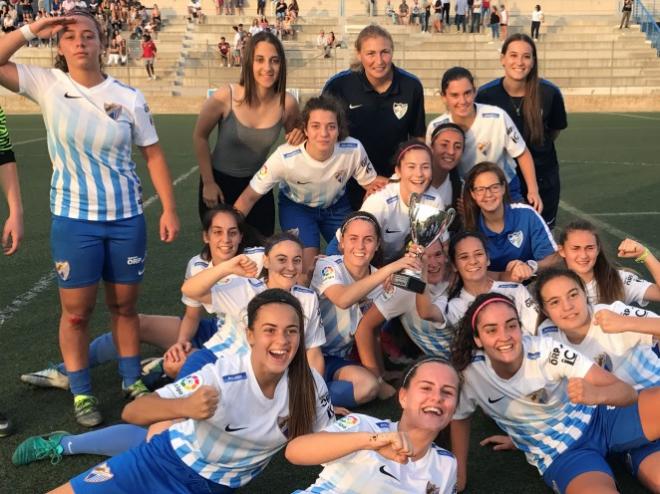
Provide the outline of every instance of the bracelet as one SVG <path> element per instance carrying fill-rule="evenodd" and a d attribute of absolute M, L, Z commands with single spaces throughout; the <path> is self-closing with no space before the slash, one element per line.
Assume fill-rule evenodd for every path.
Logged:
<path fill-rule="evenodd" d="M 28 24 L 24 24 L 19 30 L 25 39 L 28 42 L 37 38 L 37 36 L 33 33 Z"/>
<path fill-rule="evenodd" d="M 638 257 L 634 260 L 637 263 L 644 263 L 649 255 L 650 254 L 650 250 L 647 248 L 645 248 L 644 252 Z"/>

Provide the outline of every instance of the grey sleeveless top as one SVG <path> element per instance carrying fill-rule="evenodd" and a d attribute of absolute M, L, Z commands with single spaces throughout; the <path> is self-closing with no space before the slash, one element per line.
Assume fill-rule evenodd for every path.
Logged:
<path fill-rule="evenodd" d="M 240 123 L 233 112 L 233 107 L 230 111 L 225 119 L 218 122 L 218 135 L 216 144 L 212 154 L 212 165 L 214 169 L 228 175 L 239 178 L 252 177 L 265 162 L 272 146 L 277 140 L 283 125 L 281 118 L 273 127 L 261 129 L 248 127 Z M 233 101 L 232 89 L 230 84 L 230 101 Z"/>

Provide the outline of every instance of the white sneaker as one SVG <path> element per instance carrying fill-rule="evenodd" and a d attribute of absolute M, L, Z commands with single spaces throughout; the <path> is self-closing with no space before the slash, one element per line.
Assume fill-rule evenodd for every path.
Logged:
<path fill-rule="evenodd" d="M 69 389 L 69 379 L 67 375 L 61 372 L 55 367 L 49 367 L 49 368 L 29 374 L 24 374 L 20 376 L 21 381 L 39 387 L 49 387 L 67 390 Z"/>

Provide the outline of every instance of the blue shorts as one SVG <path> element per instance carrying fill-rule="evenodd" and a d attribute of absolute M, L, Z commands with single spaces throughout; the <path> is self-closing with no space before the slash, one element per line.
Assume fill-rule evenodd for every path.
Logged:
<path fill-rule="evenodd" d="M 345 193 L 335 204 L 326 208 L 316 208 L 297 203 L 280 193 L 278 198 L 280 226 L 283 231 L 297 230 L 297 235 L 305 247 L 320 248 L 320 236 L 321 234 L 328 243 L 335 237 L 336 232 L 341 226 L 346 216 L 352 212 L 348 197 Z"/>
<path fill-rule="evenodd" d="M 76 494 L 92 493 L 97 494 L 132 494 L 137 492 L 154 493 L 168 493 L 221 494 L 235 492 L 235 489 L 215 483 L 202 477 L 181 461 L 170 445 L 169 431 L 154 436 L 151 440 L 110 459 L 72 479 L 70 483 Z"/>
<path fill-rule="evenodd" d="M 631 465 L 631 471 L 636 472 L 642 460 L 652 453 L 658 450 L 658 443 L 655 448 L 648 448 L 652 444 L 643 434 L 639 413 L 638 404 L 625 407 L 614 407 L 598 406 L 592 417 L 590 424 L 581 437 L 564 452 L 555 458 L 543 475 L 544 482 L 557 493 L 565 493 L 567 487 L 573 479 L 582 474 L 597 471 L 615 477 L 606 459 L 609 455 L 617 453 L 630 453 L 630 460 L 637 463 Z"/>
<path fill-rule="evenodd" d="M 523 198 L 522 193 L 520 179 L 516 174 L 508 184 L 509 191 L 509 195 L 512 202 L 526 202 L 526 198 Z"/>
<path fill-rule="evenodd" d="M 191 343 L 193 347 L 198 349 L 202 348 L 204 343 L 210 339 L 217 331 L 217 317 L 212 317 L 208 318 L 201 319 L 198 325 L 197 331 L 191 340 Z"/>
<path fill-rule="evenodd" d="M 180 369 L 177 378 L 182 378 L 200 370 L 201 368 L 210 363 L 214 363 L 217 359 L 217 355 L 207 348 L 202 348 L 193 352 L 187 357 L 186 361 Z"/>
<path fill-rule="evenodd" d="M 52 216 L 51 233 L 51 252 L 58 278 L 58 283 L 61 288 L 80 288 L 96 284 L 102 279 L 107 282 L 119 284 L 135 284 L 141 282 L 145 268 L 146 246 L 146 229 L 144 216 L 140 214 L 131 218 L 113 221 L 91 221 L 74 219 L 58 216 Z"/>
<path fill-rule="evenodd" d="M 325 363 L 324 376 L 324 380 L 328 383 L 335 380 L 334 376 L 341 368 L 354 365 L 359 367 L 361 363 L 340 357 L 324 355 Z"/>

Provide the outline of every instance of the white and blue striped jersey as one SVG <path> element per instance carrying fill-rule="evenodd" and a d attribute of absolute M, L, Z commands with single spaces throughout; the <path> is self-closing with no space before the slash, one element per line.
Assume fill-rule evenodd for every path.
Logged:
<path fill-rule="evenodd" d="M 390 182 L 382 189 L 367 197 L 360 209 L 369 212 L 375 216 L 381 228 L 382 236 L 381 248 L 386 262 L 390 262 L 398 258 L 402 255 L 405 244 L 406 237 L 410 232 L 409 206 L 405 204 L 400 195 L 400 182 Z M 430 186 L 422 195 L 421 203 L 432 206 L 440 210 L 444 210 L 446 206 L 438 190 Z M 448 234 L 444 234 L 443 241 L 448 238 Z"/>
<path fill-rule="evenodd" d="M 197 420 L 189 419 L 175 423 L 169 429 L 171 445 L 179 458 L 199 475 L 216 483 L 235 488 L 245 485 L 264 469 L 274 454 L 286 444 L 288 435 L 289 401 L 288 372 L 284 373 L 277 385 L 272 399 L 264 395 L 255 377 L 249 354 L 238 356 L 227 355 L 212 364 L 208 364 L 198 371 L 156 391 L 161 398 L 172 399 L 187 397 L 204 385 L 217 389 L 221 397 L 215 414 L 207 420 Z M 316 415 L 312 431 L 319 431 L 328 426 L 334 419 L 334 414 L 326 386 L 321 376 L 312 369 L 316 390 Z"/>
<path fill-rule="evenodd" d="M 526 150 L 526 144 L 515 124 L 506 112 L 497 106 L 475 103 L 476 111 L 476 116 L 472 125 L 465 133 L 465 145 L 458 169 L 461 178 L 465 179 L 470 170 L 478 163 L 488 161 L 496 163 L 504 172 L 509 183 L 516 175 L 517 164 L 515 158 L 519 157 Z M 446 113 L 429 122 L 426 133 L 426 143 L 431 146 L 431 136 L 435 128 L 444 123 L 453 122 L 450 112 Z"/>
<path fill-rule="evenodd" d="M 660 385 L 660 353 L 658 349 L 658 342 L 652 335 L 632 332 L 614 333 L 605 333 L 599 326 L 592 323 L 583 340 L 579 343 L 571 342 L 563 331 L 559 330 L 552 321 L 546 320 L 539 327 L 540 334 L 548 335 L 565 344 L 570 345 L 619 378 L 639 390 L 646 388 Z M 592 310 L 594 314 L 600 310 L 607 309 L 621 315 L 639 317 L 659 317 L 655 313 L 636 307 L 629 306 L 621 302 L 616 302 L 610 305 L 602 304 L 593 306 Z"/>
<path fill-rule="evenodd" d="M 20 93 L 40 105 L 46 127 L 49 153 L 53 166 L 53 174 L 51 180 L 50 207 L 53 215 L 92 221 L 109 221 L 129 218 L 142 213 L 142 188 L 131 154 L 133 145 L 146 147 L 159 141 L 147 104 L 139 91 L 109 76 L 102 83 L 90 88 L 75 83 L 69 75 L 59 70 L 17 64 Z"/>
<path fill-rule="evenodd" d="M 213 267 L 212 262 L 204 260 L 199 254 L 189 260 L 184 279 L 186 280 L 204 270 Z M 257 265 L 257 272 L 260 272 L 263 266 L 264 248 L 262 247 L 251 247 L 246 249 L 242 252 L 249 256 Z M 203 304 L 184 295 L 182 295 L 181 302 L 185 305 L 191 307 L 199 307 L 203 306 L 209 315 L 215 313 L 211 304 Z M 230 277 L 235 277 L 235 275 L 230 275 Z M 221 283 L 222 279 L 218 282 Z"/>
<path fill-rule="evenodd" d="M 246 336 L 247 322 L 247 306 L 250 300 L 267 289 L 267 285 L 261 280 L 251 278 L 235 277 L 229 277 L 222 280 L 211 289 L 213 310 L 218 314 L 218 330 L 203 346 L 217 355 L 226 354 L 242 354 L 248 352 L 249 348 Z M 305 287 L 294 285 L 289 292 L 300 301 L 305 318 L 304 331 L 304 344 L 306 349 L 322 346 L 325 342 L 325 334 L 320 315 L 318 297 L 314 291 Z"/>
<path fill-rule="evenodd" d="M 473 413 L 477 405 L 489 416 L 511 437 L 516 447 L 524 452 L 529 463 L 536 466 L 542 475 L 555 458 L 562 453 L 581 436 L 588 427 L 596 407 L 570 403 L 566 391 L 567 378 L 583 378 L 595 363 L 573 348 L 549 337 L 523 335 L 522 340 L 524 356 L 521 367 L 511 379 L 500 378 L 494 371 L 487 355 L 482 351 L 476 351 L 470 364 L 463 372 L 464 382 L 459 403 L 454 419 L 465 419 Z"/>
<path fill-rule="evenodd" d="M 531 335 L 537 334 L 536 330 L 539 312 L 536 304 L 533 298 L 525 286 L 521 284 L 513 282 L 493 281 L 489 293 L 498 293 L 504 295 L 513 301 L 519 316 L 523 331 Z M 470 306 L 474 301 L 476 297 L 463 288 L 457 297 L 450 299 L 446 306 L 447 310 L 446 314 L 448 324 L 457 327 Z M 442 309 L 442 305 L 437 306 Z"/>
<path fill-rule="evenodd" d="M 351 136 L 344 140 L 336 143 L 332 156 L 323 162 L 313 159 L 306 151 L 305 142 L 295 146 L 284 144 L 279 146 L 250 181 L 250 186 L 259 194 L 265 194 L 277 184 L 284 195 L 294 202 L 316 208 L 325 208 L 334 204 L 344 193 L 348 179 L 353 177 L 361 186 L 366 186 L 376 178 L 376 172 L 361 143 Z"/>
<path fill-rule="evenodd" d="M 617 272 L 622 281 L 624 290 L 624 303 L 629 305 L 634 303 L 643 307 L 649 304 L 645 297 L 646 292 L 652 283 L 639 277 L 634 273 L 621 269 Z M 595 278 L 586 284 L 586 290 L 588 302 L 593 305 L 600 303 L 597 284 Z"/>
<path fill-rule="evenodd" d="M 451 494 L 456 493 L 457 464 L 453 454 L 432 443 L 424 456 L 418 460 L 401 464 L 383 457 L 374 450 L 361 450 L 325 464 L 316 483 L 305 490 L 296 493 L 333 494 L 362 494 L 366 492 L 382 494 L 416 493 Z M 350 414 L 340 419 L 326 428 L 327 432 L 339 433 L 366 432 L 370 434 L 397 432 L 399 423 L 388 420 L 382 420 L 362 414 Z"/>
<path fill-rule="evenodd" d="M 322 349 L 324 355 L 328 355 L 345 358 L 352 350 L 354 341 L 354 336 L 361 318 L 371 306 L 373 302 L 383 291 L 382 286 L 378 286 L 359 302 L 352 305 L 346 309 L 342 309 L 330 301 L 324 294 L 326 289 L 335 285 L 348 285 L 356 283 L 344 265 L 342 256 L 328 256 L 317 261 L 311 283 L 311 287 L 318 293 L 321 316 L 325 330 L 326 342 Z M 371 267 L 371 273 L 375 272 L 376 268 Z"/>
<path fill-rule="evenodd" d="M 398 316 L 404 329 L 413 342 L 427 355 L 441 356 L 449 360 L 451 353 L 450 347 L 455 333 L 452 327 L 445 324 L 440 324 L 423 319 L 419 315 L 416 308 L 416 294 L 412 292 L 395 287 L 390 290 L 384 292 L 373 302 L 384 318 L 390 320 Z M 447 303 L 447 293 L 448 283 L 442 281 L 436 285 L 430 285 L 429 290 L 432 302 L 444 313 Z"/>

